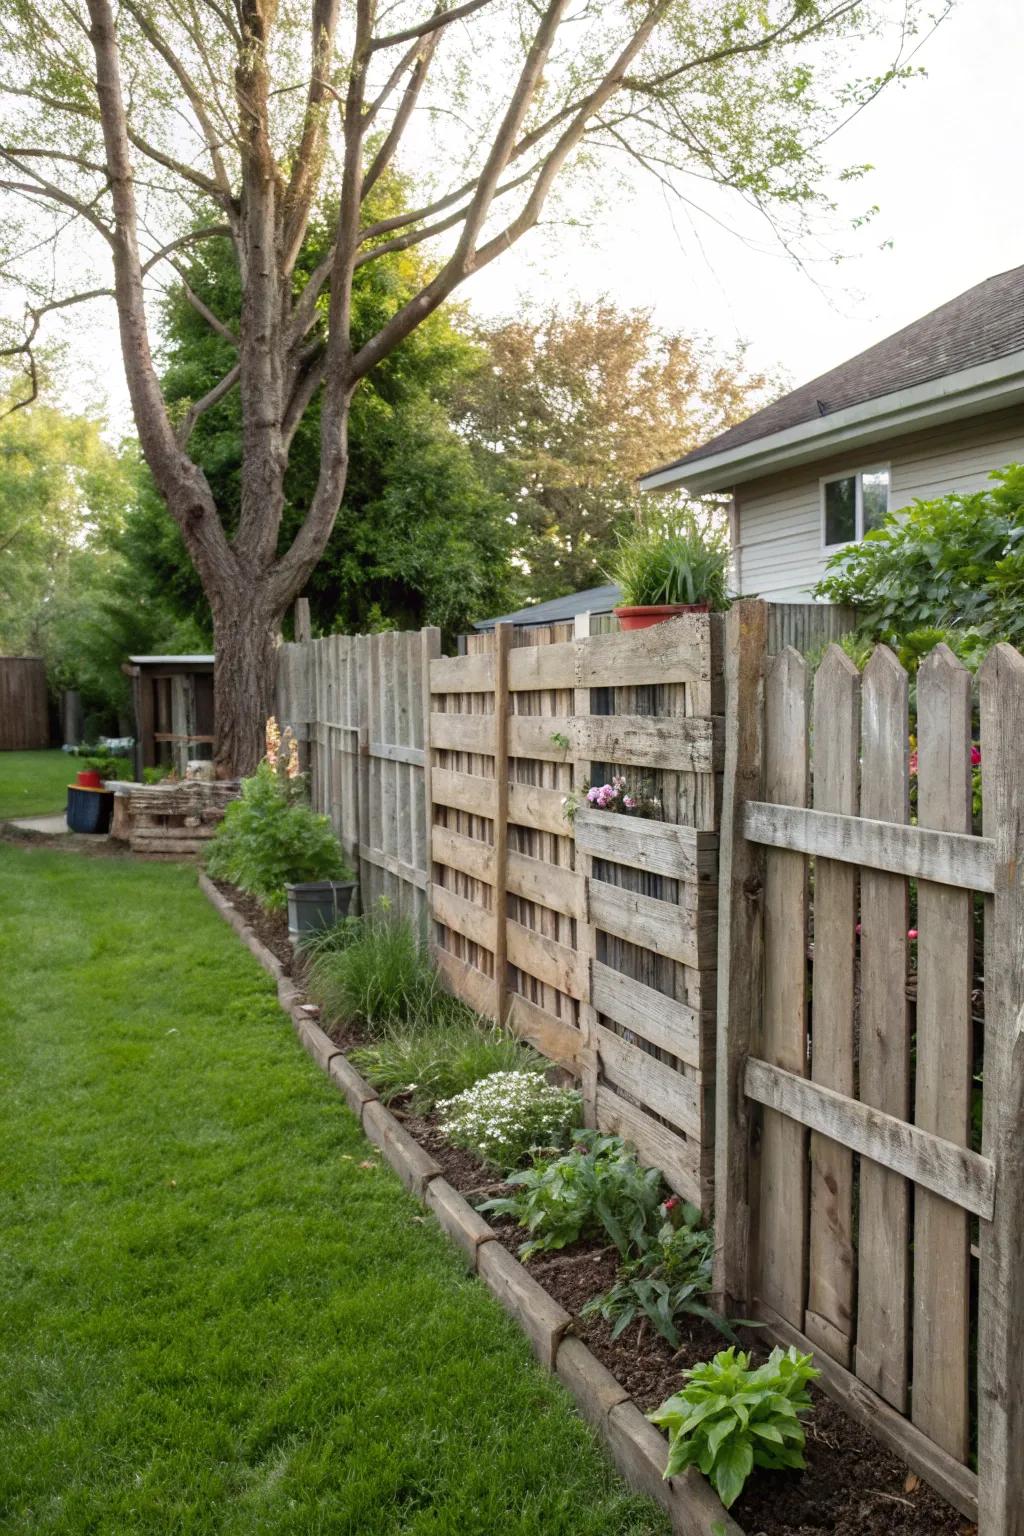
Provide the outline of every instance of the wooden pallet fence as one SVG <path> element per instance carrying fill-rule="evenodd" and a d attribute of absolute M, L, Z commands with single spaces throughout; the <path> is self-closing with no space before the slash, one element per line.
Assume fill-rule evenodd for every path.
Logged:
<path fill-rule="evenodd" d="M 715 1290 L 762 1318 L 775 1338 L 814 1350 L 828 1388 L 989 1536 L 1006 1536 L 1023 1528 L 1021 1335 L 1024 1324 L 1021 1194 L 1024 1096 L 1019 1024 L 1024 1004 L 1024 771 L 1024 660 L 1008 646 L 997 647 L 979 675 L 984 836 L 972 820 L 973 678 L 942 645 L 925 658 L 916 677 L 916 761 L 909 760 L 909 678 L 890 651 L 878 646 L 862 677 L 836 645 L 827 651 L 811 684 L 807 662 L 790 647 L 772 656 L 766 643 L 728 670 L 727 813 L 734 831 L 723 867 L 717 1058 L 732 1087 L 719 1098 L 716 1201 L 719 1224 Z M 980 904 L 985 903 L 984 1003 L 973 948 Z M 742 616 L 734 620 L 730 645 L 740 648 Z M 742 731 L 735 702 L 742 693 L 748 706 Z"/>
<path fill-rule="evenodd" d="M 493 634 L 470 638 L 465 656 L 437 658 L 430 666 L 431 904 L 439 964 L 453 989 L 473 1005 L 508 1024 L 581 1081 L 587 1120 L 623 1134 L 689 1198 L 706 1205 L 711 1194 L 718 816 L 723 740 L 720 717 L 722 623 L 702 615 L 637 633 L 590 632 L 584 615 L 573 625 L 521 631 L 499 626 Z M 584 787 L 617 773 L 662 803 L 657 821 L 585 808 Z M 570 796 L 580 803 L 573 822 L 566 811 Z"/>

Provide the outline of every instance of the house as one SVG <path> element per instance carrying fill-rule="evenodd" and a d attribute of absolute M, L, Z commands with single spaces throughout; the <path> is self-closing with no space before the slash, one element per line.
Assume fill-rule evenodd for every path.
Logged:
<path fill-rule="evenodd" d="M 805 602 L 832 552 L 876 526 L 884 515 L 920 499 L 984 488 L 991 470 L 1024 458 L 1024 265 L 984 281 L 857 356 L 795 390 L 676 461 L 641 477 L 642 490 L 683 488 L 694 495 L 730 494 L 735 589 L 778 602 Z"/>
<path fill-rule="evenodd" d="M 214 727 L 213 654 L 198 655 L 132 655 L 122 669 L 131 679 L 136 741 L 136 773 L 140 778 L 144 768 L 167 764 L 183 777 L 189 759 L 213 757 Z"/>

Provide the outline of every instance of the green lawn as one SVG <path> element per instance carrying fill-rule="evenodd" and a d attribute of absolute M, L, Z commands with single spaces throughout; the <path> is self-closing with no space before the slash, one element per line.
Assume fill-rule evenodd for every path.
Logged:
<path fill-rule="evenodd" d="M 80 762 L 59 750 L 39 750 L 19 752 L 0 752 L 0 821 L 12 818 L 60 813 L 65 809 L 67 785 L 73 781 Z"/>
<path fill-rule="evenodd" d="M 660 1513 L 622 1488 L 563 1392 L 536 1367 L 520 1335 L 366 1143 L 333 1087 L 299 1048 L 260 969 L 199 894 L 189 869 L 0 846 L 0 1346 L 0 1528 L 6 1535 L 189 1536 L 292 1533 L 296 1536 L 559 1536 L 653 1536 L 666 1530 Z"/>

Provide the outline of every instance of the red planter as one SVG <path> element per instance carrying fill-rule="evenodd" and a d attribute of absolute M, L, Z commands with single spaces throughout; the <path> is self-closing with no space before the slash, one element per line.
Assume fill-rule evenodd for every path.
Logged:
<path fill-rule="evenodd" d="M 90 769 L 85 769 L 78 772 L 76 776 L 76 786 L 83 788 L 101 789 L 103 780 L 99 771 Z"/>
<path fill-rule="evenodd" d="M 673 604 L 618 607 L 614 609 L 615 616 L 619 619 L 621 630 L 626 631 L 644 629 L 684 614 L 693 613 L 706 613 L 710 611 L 710 603 L 687 605 Z"/>

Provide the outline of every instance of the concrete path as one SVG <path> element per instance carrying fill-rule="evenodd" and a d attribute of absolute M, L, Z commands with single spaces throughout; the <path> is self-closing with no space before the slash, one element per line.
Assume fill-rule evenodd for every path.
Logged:
<path fill-rule="evenodd" d="M 65 814 L 13 819 L 6 824 L 20 830 L 55 836 L 68 834 L 69 830 Z"/>

